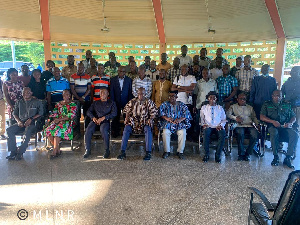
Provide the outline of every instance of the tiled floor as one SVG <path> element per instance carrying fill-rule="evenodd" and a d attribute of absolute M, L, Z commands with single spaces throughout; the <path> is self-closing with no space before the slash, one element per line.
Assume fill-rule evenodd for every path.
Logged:
<path fill-rule="evenodd" d="M 247 224 L 247 218 L 249 202 L 249 193 L 246 187 L 251 186 L 259 188 L 272 201 L 277 201 L 288 175 L 292 170 L 281 165 L 277 167 L 271 167 L 272 153 L 268 150 L 263 158 L 252 156 L 250 162 L 241 162 L 237 161 L 236 147 L 230 157 L 223 156 L 221 164 L 215 164 L 213 149 L 211 153 L 211 161 L 204 164 L 201 160 L 203 153 L 202 148 L 200 155 L 197 148 L 188 143 L 185 152 L 186 160 L 179 160 L 176 156 L 172 156 L 165 160 L 161 158 L 162 153 L 155 151 L 152 159 L 147 162 L 141 160 L 144 154 L 142 146 L 135 145 L 127 151 L 127 160 L 121 161 L 115 159 L 119 152 L 120 142 L 113 147 L 111 159 L 102 159 L 103 150 L 101 144 L 94 145 L 91 158 L 83 159 L 83 148 L 78 149 L 74 152 L 70 151 L 68 145 L 64 147 L 62 156 L 53 160 L 49 160 L 46 151 L 38 152 L 32 147 L 24 154 L 24 159 L 20 161 L 9 161 L 5 159 L 7 153 L 5 140 L 0 142 L 0 224 L 106 224 L 190 224 L 225 225 L 242 225 Z M 20 220 L 17 216 L 18 210 L 25 209 L 28 213 L 28 219 Z M 300 169 L 300 156 L 294 160 L 295 169 Z M 25 213 L 20 210 L 19 215 L 22 219 Z"/>

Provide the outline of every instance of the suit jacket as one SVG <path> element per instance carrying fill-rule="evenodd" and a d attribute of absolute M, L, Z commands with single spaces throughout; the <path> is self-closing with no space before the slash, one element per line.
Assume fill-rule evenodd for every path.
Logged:
<path fill-rule="evenodd" d="M 119 80 L 119 76 L 114 76 L 116 77 L 111 78 L 110 83 L 110 96 L 111 100 L 115 101 L 118 108 L 124 108 L 125 105 L 133 98 L 132 91 L 132 79 L 126 76 L 125 75 L 122 91 L 121 90 Z"/>

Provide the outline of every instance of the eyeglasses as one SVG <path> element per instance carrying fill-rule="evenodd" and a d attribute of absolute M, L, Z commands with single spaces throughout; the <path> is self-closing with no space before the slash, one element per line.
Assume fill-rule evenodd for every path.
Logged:
<path fill-rule="evenodd" d="M 239 98 L 237 99 L 246 101 L 246 98 Z"/>

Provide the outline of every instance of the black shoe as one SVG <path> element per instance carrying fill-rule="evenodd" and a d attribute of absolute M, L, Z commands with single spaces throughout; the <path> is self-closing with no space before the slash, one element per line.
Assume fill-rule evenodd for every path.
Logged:
<path fill-rule="evenodd" d="M 290 168 L 293 169 L 295 168 L 291 161 L 291 158 L 288 156 L 284 159 L 283 164 L 284 165 L 285 165 Z"/>
<path fill-rule="evenodd" d="M 243 155 L 239 155 L 238 157 L 238 161 L 243 161 L 244 160 L 244 156 Z"/>
<path fill-rule="evenodd" d="M 151 159 L 151 152 L 147 152 L 144 158 L 142 159 L 146 161 L 147 161 Z"/>
<path fill-rule="evenodd" d="M 121 153 L 117 158 L 117 159 L 122 160 L 126 159 L 126 153 L 125 152 L 121 152 Z"/>
<path fill-rule="evenodd" d="M 207 155 L 205 155 L 202 160 L 203 162 L 207 162 L 209 160 L 209 156 Z"/>
<path fill-rule="evenodd" d="M 179 153 L 178 155 L 179 159 L 184 160 L 185 158 L 183 154 L 184 153 Z"/>
<path fill-rule="evenodd" d="M 21 160 L 23 157 L 23 153 L 18 153 L 16 157 L 15 156 L 15 160 Z"/>
<path fill-rule="evenodd" d="M 244 157 L 244 161 L 249 161 L 250 159 L 250 157 L 247 153 Z"/>
<path fill-rule="evenodd" d="M 103 154 L 103 158 L 107 158 L 106 159 L 110 157 L 110 151 L 106 151 L 104 155 Z"/>
<path fill-rule="evenodd" d="M 279 157 L 278 156 L 274 156 L 274 158 L 272 162 L 271 163 L 272 166 L 278 166 L 279 164 Z"/>
<path fill-rule="evenodd" d="M 221 163 L 221 159 L 220 158 L 216 158 L 215 161 L 217 163 Z"/>
<path fill-rule="evenodd" d="M 9 138 L 4 135 L 1 135 L 0 138 L 0 140 L 5 140 Z"/>
<path fill-rule="evenodd" d="M 84 156 L 82 157 L 87 158 L 91 155 L 91 150 L 86 150 Z"/>
<path fill-rule="evenodd" d="M 16 154 L 14 153 L 15 154 L 11 153 L 10 155 L 5 158 L 9 160 L 14 160 L 16 158 Z"/>
<path fill-rule="evenodd" d="M 163 159 L 165 159 L 170 156 L 170 152 L 164 152 L 162 156 Z"/>

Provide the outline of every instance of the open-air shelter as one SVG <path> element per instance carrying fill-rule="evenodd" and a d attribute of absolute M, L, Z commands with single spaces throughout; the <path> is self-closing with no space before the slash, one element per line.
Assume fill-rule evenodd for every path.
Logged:
<path fill-rule="evenodd" d="M 297 22 L 300 18 L 300 2 L 296 0 L 232 0 L 228 1 L 220 0 L 108 0 L 73 1 L 46 0 L 1 0 L 0 27 L 0 38 L 44 42 L 45 60 L 51 59 L 55 61 L 58 66 L 63 66 L 67 63 L 66 58 L 68 54 L 74 54 L 77 60 L 83 60 L 86 49 L 91 49 L 95 58 L 99 61 L 106 61 L 108 52 L 114 50 L 119 62 L 126 64 L 128 55 L 134 55 L 139 64 L 147 54 L 157 61 L 162 52 L 167 52 L 170 60 L 180 53 L 180 46 L 185 43 L 189 48 L 189 55 L 199 54 L 199 50 L 203 47 L 208 48 L 208 56 L 215 57 L 215 52 L 218 47 L 224 48 L 224 55 L 233 66 L 237 56 L 249 54 L 253 57 L 254 67 L 258 67 L 267 62 L 274 70 L 274 76 L 281 86 L 285 57 L 285 48 L 287 40 L 300 37 L 300 26 Z"/>

